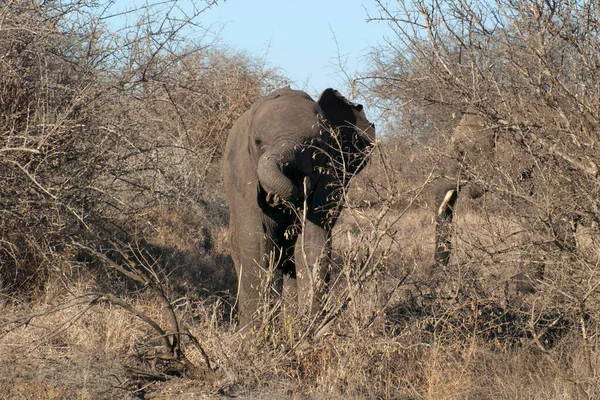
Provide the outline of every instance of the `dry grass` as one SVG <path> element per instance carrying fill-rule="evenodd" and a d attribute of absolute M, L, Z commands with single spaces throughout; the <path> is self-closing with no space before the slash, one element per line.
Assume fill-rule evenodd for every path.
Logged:
<path fill-rule="evenodd" d="M 62 311 L 42 316 L 33 321 L 27 326 L 13 330 L 2 337 L 2 382 L 0 390 L 4 398 L 72 398 L 125 397 L 129 396 L 126 386 L 120 387 L 119 377 L 124 377 L 126 372 L 123 363 L 135 342 L 141 340 L 145 334 L 143 327 L 125 311 L 113 307 L 95 308 L 93 312 L 84 312 L 87 304 L 81 304 Z M 65 299 L 51 297 L 42 303 L 28 306 L 26 313 L 38 312 L 63 303 Z M 4 307 L 6 320 L 25 314 L 24 310 Z"/>
<path fill-rule="evenodd" d="M 390 126 L 406 128 L 407 136 L 388 140 L 375 150 L 370 166 L 358 177 L 344 200 L 347 206 L 333 234 L 332 281 L 324 312 L 333 321 L 324 333 L 309 337 L 312 328 L 329 320 L 293 320 L 282 324 L 275 318 L 253 336 L 244 336 L 236 329 L 235 302 L 237 282 L 226 242 L 227 208 L 221 195 L 219 156 L 227 129 L 260 93 L 282 83 L 282 78 L 261 66 L 261 62 L 225 49 L 197 47 L 177 36 L 176 17 L 162 21 L 160 9 L 137 10 L 149 13 L 138 24 L 126 28 L 130 36 L 107 35 L 92 3 L 75 2 L 70 9 L 91 24 L 77 24 L 60 2 L 7 2 L 0 7 L 0 44 L 7 50 L 0 63 L 0 173 L 4 191 L 0 197 L 0 398 L 216 398 L 230 395 L 251 399 L 583 399 L 600 397 L 598 222 L 593 178 L 581 176 L 580 163 L 563 164 L 556 149 L 577 149 L 582 160 L 594 161 L 596 156 L 575 141 L 552 149 L 531 146 L 529 159 L 540 164 L 536 194 L 525 191 L 498 159 L 489 160 L 493 170 L 472 176 L 487 184 L 490 192 L 482 199 L 460 202 L 454 227 L 454 252 L 447 269 L 434 267 L 434 207 L 429 194 L 444 155 L 440 138 L 453 124 L 450 109 L 463 101 L 462 94 L 438 76 L 436 64 L 414 65 L 409 72 L 417 74 L 400 95 L 384 84 L 372 94 L 396 106 Z M 572 204 L 585 216 L 576 233 L 577 246 L 569 247 L 555 228 Z M 435 110 L 400 100 L 407 92 L 414 97 L 438 92 L 452 104 Z M 575 124 L 573 109 L 562 128 L 582 141 L 593 131 L 585 124 Z M 575 96 L 577 104 L 593 109 L 596 99 Z M 526 204 L 513 202 L 509 195 L 520 195 Z M 278 314 L 277 301 L 264 305 Z M 540 137 L 552 137 L 533 125 Z M 135 46 L 118 40 L 128 37 Z M 402 71 L 402 68 L 383 68 L 384 71 Z"/>
<path fill-rule="evenodd" d="M 569 328 L 542 351 L 526 331 L 529 319 L 523 307 L 515 309 L 506 306 L 504 292 L 491 289 L 507 281 L 512 272 L 502 271 L 502 264 L 492 272 L 482 263 L 470 272 L 468 241 L 464 241 L 451 267 L 465 275 L 476 274 L 482 287 L 489 290 L 487 297 L 466 296 L 449 298 L 451 292 L 439 291 L 447 286 L 454 287 L 460 279 L 451 271 L 432 271 L 429 267 L 433 238 L 430 213 L 412 209 L 399 219 L 399 212 L 390 213 L 385 219 L 394 222 L 389 248 L 398 249 L 396 243 L 409 243 L 396 252 L 387 253 L 373 273 L 359 284 L 344 281 L 354 296 L 328 333 L 316 342 L 290 343 L 287 335 L 274 325 L 271 333 L 248 340 L 241 337 L 232 324 L 221 300 L 212 297 L 192 302 L 193 294 L 174 302 L 178 314 L 202 344 L 217 369 L 219 379 L 216 386 L 198 381 L 174 380 L 156 383 L 131 375 L 132 368 L 143 369 L 144 362 L 139 349 L 158 345 L 155 334 L 147 326 L 119 307 L 96 305 L 72 322 L 87 307 L 87 303 L 34 319 L 31 324 L 12 331 L 2 337 L 4 376 L 2 392 L 15 397 L 120 397 L 134 393 L 156 398 L 215 395 L 220 391 L 246 398 L 408 398 L 412 399 L 511 398 L 593 398 L 600 388 L 594 373 L 600 353 L 596 346 L 586 347 L 576 330 Z M 342 259 L 363 244 L 356 224 L 364 230 L 374 218 L 379 209 L 366 209 L 355 215 L 347 210 L 335 237 L 355 240 L 352 248 L 339 239 L 335 250 L 342 274 L 348 266 Z M 49 289 L 47 298 L 40 298 L 38 303 L 5 308 L 7 317 L 45 310 L 89 291 L 89 283 L 82 283 L 66 295 L 63 288 Z M 148 293 L 141 292 L 128 301 L 158 322 L 163 320 L 163 311 L 158 301 Z M 459 229 L 467 229 L 477 237 L 487 237 L 479 215 L 469 214 L 457 222 Z M 497 218 L 491 228 L 513 231 L 516 223 Z M 535 293 L 519 297 L 523 304 L 539 304 Z M 189 350 L 190 361 L 201 363 L 201 354 Z M 514 260 L 507 256 L 506 267 L 514 270 Z M 415 240 L 405 240 L 415 234 Z"/>

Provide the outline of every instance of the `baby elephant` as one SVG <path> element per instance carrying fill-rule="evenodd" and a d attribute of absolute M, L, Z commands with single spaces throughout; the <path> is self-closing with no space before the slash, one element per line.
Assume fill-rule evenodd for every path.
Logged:
<path fill-rule="evenodd" d="M 375 129 L 365 116 L 362 105 L 350 102 L 334 89 L 325 89 L 317 103 L 305 92 L 284 88 L 261 98 L 236 121 L 229 134 L 223 159 L 224 182 L 230 210 L 230 246 L 239 281 L 238 303 L 240 328 L 246 329 L 258 326 L 260 322 L 258 312 L 262 293 L 272 283 L 268 276 L 269 266 L 274 266 L 283 279 L 283 291 L 291 296 L 297 296 L 299 311 L 308 316 L 318 312 L 327 274 L 327 261 L 331 245 L 331 230 L 340 213 L 342 194 L 351 177 L 362 169 L 367 161 L 366 157 L 375 140 Z"/>

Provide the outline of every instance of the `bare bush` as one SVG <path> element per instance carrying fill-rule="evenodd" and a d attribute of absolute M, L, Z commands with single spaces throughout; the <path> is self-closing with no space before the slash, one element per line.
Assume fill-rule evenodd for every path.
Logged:
<path fill-rule="evenodd" d="M 93 144 L 80 141 L 88 121 L 80 108 L 89 98 L 86 89 L 96 78 L 94 71 L 63 58 L 69 53 L 77 55 L 82 49 L 74 36 L 63 34 L 50 16 L 57 11 L 33 2 L 9 2 L 0 9 L 2 20 L 0 32 L 4 53 L 2 57 L 2 92 L 1 127 L 2 153 L 0 158 L 2 179 L 5 184 L 2 199 L 2 237 L 1 242 L 3 286 L 18 288 L 25 284 L 28 288 L 43 283 L 47 271 L 61 264 L 64 249 L 56 249 L 65 245 L 64 236 L 74 230 L 85 229 L 85 209 L 78 205 L 86 200 L 88 182 L 93 180 L 94 170 L 80 160 L 79 154 L 86 153 Z"/>
<path fill-rule="evenodd" d="M 169 13 L 163 21 L 152 20 L 154 9 L 150 7 L 136 11 L 142 14 L 138 22 L 114 35 L 102 24 L 109 11 L 87 2 L 57 3 L 15 2 L 2 5 L 1 40 L 6 51 L 2 56 L 2 179 L 6 184 L 2 198 L 2 221 L 3 287 L 16 289 L 25 284 L 30 288 L 43 283 L 48 271 L 73 262 L 78 252 L 73 243 L 87 243 L 117 234 L 124 238 L 143 226 L 144 215 L 169 199 L 170 207 L 181 201 L 192 207 L 202 206 L 208 218 L 213 218 L 213 225 L 223 225 L 225 218 L 221 198 L 214 196 L 215 180 L 214 164 L 229 126 L 260 93 L 279 79 L 272 71 L 263 70 L 258 63 L 241 54 L 180 41 L 177 35 L 192 19 L 178 20 Z M 205 193 L 205 185 L 210 171 L 213 189 Z"/>
<path fill-rule="evenodd" d="M 188 32 L 204 9 L 193 7 L 192 15 L 181 15 L 178 1 L 161 2 L 113 14 L 109 4 L 81 1 L 64 2 L 11 1 L 0 4 L 0 178 L 4 184 L 0 201 L 0 283 L 3 305 L 20 315 L 43 315 L 52 338 L 76 326 L 88 312 L 97 315 L 89 306 L 89 293 L 106 293 L 101 296 L 149 323 L 169 316 L 175 293 L 187 292 L 208 298 L 233 287 L 224 241 L 227 211 L 218 190 L 220 184 L 214 168 L 229 126 L 261 92 L 283 81 L 273 70 L 266 69 L 260 61 L 227 49 L 214 47 L 209 41 Z M 181 358 L 176 343 L 194 337 L 172 325 L 173 317 L 169 323 L 158 323 L 153 334 L 165 336 L 175 361 L 184 363 L 184 370 L 191 371 L 197 360 Z M 125 248 L 134 247 L 147 258 L 131 257 L 124 263 L 138 270 L 150 266 L 160 273 L 151 280 L 137 280 L 115 267 L 125 257 L 110 244 L 117 242 Z M 10 319 L 8 315 L 3 320 L 2 345 L 16 339 L 21 348 L 33 349 L 41 343 L 51 346 L 44 332 L 40 341 L 27 341 L 28 322 L 17 330 L 21 336 L 5 330 Z M 146 308 L 161 299 L 169 305 L 156 314 L 126 305 L 147 300 Z M 65 325 L 44 316 L 62 312 L 72 304 L 77 315 Z M 116 31 L 112 23 L 124 15 L 134 19 Z M 149 341 L 142 334 L 134 339 L 140 343 Z M 126 354 L 109 353 L 118 359 Z M 38 379 L 23 371 L 27 379 Z"/>
<path fill-rule="evenodd" d="M 598 96 L 599 16 L 596 2 L 499 1 L 490 2 L 426 1 L 397 2 L 394 6 L 378 1 L 380 14 L 369 17 L 387 22 L 395 32 L 388 44 L 372 54 L 372 70 L 363 79 L 371 97 L 390 113 L 393 128 L 404 143 L 424 145 L 420 153 L 429 155 L 429 167 L 411 187 L 427 181 L 428 173 L 436 180 L 451 175 L 455 181 L 474 184 L 487 195 L 479 201 L 462 201 L 458 206 L 453 261 L 446 270 L 434 270 L 430 280 L 439 283 L 438 296 L 456 301 L 474 301 L 478 310 L 483 304 L 511 323 L 495 329 L 495 340 L 508 328 L 515 340 L 537 348 L 551 365 L 560 365 L 563 350 L 553 350 L 562 339 L 586 360 L 584 369 L 573 366 L 559 368 L 566 377 L 588 377 L 572 390 L 592 396 L 597 390 L 594 342 L 598 308 L 597 243 L 592 237 L 596 236 L 598 213 L 598 168 L 597 139 L 599 107 Z M 452 152 L 452 144 L 446 145 L 453 128 L 466 111 L 476 114 L 483 128 L 494 134 L 494 151 L 473 160 Z M 440 327 L 463 312 L 443 303 L 432 323 Z M 444 346 L 457 345 L 473 338 L 470 333 L 453 330 Z M 406 158 L 394 161 L 407 169 Z M 492 315 L 480 309 L 480 317 Z"/>
<path fill-rule="evenodd" d="M 260 95 L 287 82 L 261 61 L 211 43 L 210 38 L 188 36 L 202 7 L 187 15 L 177 14 L 177 2 L 170 1 L 119 12 L 129 22 L 117 29 L 110 24 L 111 9 L 85 1 L 63 2 L 8 1 L 0 4 L 0 92 L 0 278 L 4 316 L 0 319 L 3 360 L 0 393 L 6 397 L 96 397 L 227 394 L 286 398 L 598 398 L 598 186 L 598 9 L 594 2 L 465 2 L 451 1 L 378 3 L 381 14 L 370 18 L 387 22 L 395 31 L 388 44 L 372 54 L 372 71 L 361 79 L 365 95 L 385 111 L 389 133 L 376 147 L 369 166 L 341 196 L 345 208 L 332 235 L 331 278 L 322 313 L 309 320 L 280 322 L 275 292 L 265 293 L 265 307 L 273 314 L 261 334 L 250 340 L 233 329 L 235 280 L 225 238 L 226 207 L 220 196 L 218 162 L 226 133 L 234 120 Z M 485 197 L 458 204 L 452 262 L 444 269 L 431 268 L 435 243 L 428 190 L 458 158 L 446 148 L 452 130 L 466 110 L 475 113 L 495 135 L 496 150 L 483 160 L 460 164 L 460 178 L 484 188 Z M 201 377 L 198 381 L 168 380 L 174 375 Z M 522 276 L 542 266 L 543 274 Z M 569 241 L 562 232 L 576 228 Z"/>

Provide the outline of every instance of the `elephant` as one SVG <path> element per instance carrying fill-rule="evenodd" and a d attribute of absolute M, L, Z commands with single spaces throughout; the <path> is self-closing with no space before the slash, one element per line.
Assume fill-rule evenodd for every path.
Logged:
<path fill-rule="evenodd" d="M 224 186 L 230 210 L 229 239 L 232 256 L 238 277 L 238 319 L 241 330 L 257 328 L 260 324 L 261 287 L 278 288 L 266 275 L 269 266 L 275 267 L 279 274 L 279 283 L 285 298 L 292 297 L 297 307 L 295 314 L 312 316 L 318 313 L 326 285 L 328 256 L 331 250 L 331 231 L 341 212 L 342 195 L 352 176 L 356 174 L 367 164 L 369 152 L 375 141 L 375 127 L 367 119 L 362 105 L 350 102 L 336 90 L 327 88 L 316 102 L 305 92 L 284 87 L 259 99 L 235 122 L 229 133 L 223 157 Z"/>
<path fill-rule="evenodd" d="M 466 163 L 471 168 L 480 160 L 493 154 L 497 136 L 497 130 L 491 127 L 482 116 L 477 113 L 475 109 L 469 108 L 462 116 L 452 135 L 450 153 L 456 157 L 449 160 L 442 167 L 444 175 L 435 185 L 435 201 L 436 207 L 435 225 L 436 241 L 434 258 L 437 265 L 445 267 L 449 264 L 452 246 L 452 224 L 454 216 L 454 211 L 460 194 L 466 188 L 468 197 L 474 199 L 483 195 L 484 190 L 476 185 L 470 185 L 465 175 L 461 173 Z"/>
<path fill-rule="evenodd" d="M 500 135 L 511 135 L 516 133 L 520 135 L 515 143 L 524 148 L 532 145 L 525 142 L 524 136 L 530 135 L 535 143 L 547 153 L 552 153 L 557 158 L 567 158 L 553 147 L 548 145 L 534 133 L 533 128 L 539 128 L 538 124 L 523 120 L 511 125 L 507 121 L 489 114 L 471 106 L 463 114 L 452 135 L 450 153 L 455 155 L 442 165 L 443 175 L 435 184 L 435 245 L 434 264 L 444 268 L 449 264 L 452 248 L 452 225 L 458 200 L 465 195 L 472 199 L 483 196 L 488 189 L 478 182 L 472 182 L 473 171 L 481 172 L 487 168 L 484 164 L 499 157 L 507 157 L 509 151 L 501 145 Z M 530 223 L 537 218 L 546 220 L 544 226 L 550 227 L 557 247 L 574 249 L 576 245 L 575 233 L 581 218 L 575 213 L 567 211 L 551 216 L 552 211 L 543 216 L 543 210 L 529 212 Z M 535 193 L 535 170 L 541 168 L 538 162 L 534 167 L 533 162 L 525 160 L 525 153 L 512 159 L 506 175 L 512 175 L 512 179 L 521 185 L 521 193 L 515 195 L 514 201 L 525 200 L 522 204 L 531 204 Z M 543 275 L 544 265 L 541 261 L 538 267 L 527 280 L 531 282 L 531 278 L 540 279 Z M 533 115 L 532 108 L 542 109 L 542 113 L 548 111 L 537 104 L 532 103 L 527 111 Z M 490 175 L 483 179 L 491 183 L 495 179 Z M 528 274 L 520 273 L 515 278 L 521 279 Z M 525 283 L 526 291 L 531 291 L 530 283 Z"/>

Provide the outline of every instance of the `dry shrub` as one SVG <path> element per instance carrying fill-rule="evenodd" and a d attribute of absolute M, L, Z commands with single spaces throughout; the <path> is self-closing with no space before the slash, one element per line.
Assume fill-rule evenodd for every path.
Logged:
<path fill-rule="evenodd" d="M 96 398 L 100 392 L 109 397 L 118 397 L 127 396 L 126 377 L 124 366 L 127 360 L 127 354 L 132 352 L 134 343 L 142 340 L 148 333 L 144 326 L 124 310 L 108 307 L 95 308 L 93 312 L 89 312 L 89 305 L 84 303 L 74 304 L 78 296 L 82 294 L 76 287 L 73 293 L 67 298 L 51 294 L 46 298 L 39 297 L 40 303 L 27 305 L 27 310 L 5 307 L 6 316 L 40 313 L 40 317 L 33 319 L 31 325 L 21 327 L 4 333 L 1 342 L 3 353 L 2 373 L 3 379 L 0 388 L 3 398 L 62 398 L 67 397 Z M 48 314 L 48 308 L 63 305 L 62 309 Z M 115 380 L 115 376 L 121 376 L 123 387 Z M 63 307 L 71 302 L 74 307 Z"/>
<path fill-rule="evenodd" d="M 599 397 L 598 356 L 597 197 L 595 136 L 598 112 L 596 66 L 598 27 L 596 7 L 593 3 L 503 2 L 460 4 L 453 2 L 399 3 L 398 14 L 380 2 L 381 16 L 397 28 L 397 45 L 375 54 L 369 95 L 388 112 L 388 129 L 399 131 L 395 138 L 385 138 L 342 201 L 347 207 L 333 234 L 332 275 L 322 314 L 310 321 L 298 319 L 281 323 L 278 295 L 268 292 L 266 308 L 274 312 L 262 332 L 246 338 L 234 329 L 235 279 L 225 240 L 227 209 L 221 197 L 218 163 L 226 131 L 259 94 L 283 81 L 258 61 L 232 51 L 179 40 L 176 18 L 158 19 L 153 7 L 143 10 L 140 20 L 117 34 L 101 22 L 102 11 L 85 2 L 3 2 L 1 6 L 0 47 L 7 49 L 0 58 L 0 173 L 2 178 L 0 252 L 4 314 L 0 339 L 3 357 L 1 396 L 57 397 L 192 396 L 222 393 L 259 398 L 570 398 Z M 497 128 L 500 153 L 464 170 L 467 177 L 488 189 L 483 199 L 458 205 L 453 261 L 445 270 L 433 268 L 434 228 L 427 188 L 443 169 L 446 142 L 459 111 L 472 106 Z M 218 381 L 212 387 L 207 380 L 170 380 L 175 374 L 184 377 L 191 371 L 164 356 L 165 338 L 193 365 L 205 365 L 207 353 Z M 581 216 L 574 247 L 561 232 L 574 216 Z M 527 180 L 511 167 L 515 165 L 535 166 Z M 142 315 L 166 330 L 162 334 L 138 316 Z M 180 329 L 170 326 L 173 315 Z"/>
<path fill-rule="evenodd" d="M 43 287 L 52 274 L 68 276 L 93 262 L 80 249 L 108 247 L 106 241 L 116 237 L 123 241 L 152 242 L 157 246 L 177 251 L 172 242 L 159 243 L 157 221 L 176 229 L 181 226 L 181 213 L 198 216 L 192 221 L 203 227 L 193 238 L 181 231 L 189 239 L 184 250 L 197 255 L 199 246 L 209 256 L 216 237 L 221 238 L 227 218 L 227 209 L 221 196 L 217 165 L 228 129 L 239 115 L 265 90 L 282 81 L 273 71 L 263 68 L 260 61 L 232 51 L 204 45 L 202 38 L 190 37 L 185 41 L 178 35 L 194 18 L 179 20 L 172 9 L 164 17 L 165 3 L 126 12 L 129 17 L 137 11 L 140 20 L 113 33 L 106 24 L 112 11 L 86 1 L 64 2 L 9 1 L 1 7 L 0 40 L 4 49 L 0 65 L 2 81 L 0 168 L 5 185 L 1 203 L 0 253 L 2 260 L 2 289 L 23 295 Z"/>
<path fill-rule="evenodd" d="M 373 53 L 372 70 L 364 80 L 368 95 L 388 113 L 390 127 L 409 152 L 415 142 L 418 154 L 430 164 L 401 187 L 411 188 L 459 170 L 461 180 L 485 190 L 485 197 L 469 202 L 464 194 L 459 201 L 454 228 L 454 253 L 447 269 L 430 269 L 423 279 L 430 282 L 431 293 L 420 291 L 427 286 L 411 288 L 414 314 L 404 317 L 407 325 L 423 323 L 433 336 L 427 340 L 431 355 L 440 354 L 435 370 L 421 371 L 432 386 L 422 386 L 416 391 L 425 398 L 520 398 L 530 396 L 523 387 L 531 387 L 537 398 L 594 397 L 599 387 L 596 343 L 598 312 L 598 248 L 589 235 L 598 229 L 598 158 L 596 147 L 600 104 L 597 97 L 600 14 L 596 2 L 505 2 L 411 1 L 392 5 L 378 2 L 380 14 L 370 17 L 388 22 L 395 34 L 388 44 Z M 473 110 L 495 136 L 495 151 L 480 159 L 467 160 L 444 146 L 462 111 Z M 424 271 L 432 262 L 431 256 L 420 259 Z M 578 362 L 566 362 L 564 355 L 569 351 Z M 520 376 L 514 384 L 508 376 Z M 469 349 L 471 356 L 466 357 L 463 349 Z M 407 159 L 399 156 L 399 166 Z M 453 387 L 453 379 L 463 383 Z M 445 382 L 444 375 L 454 376 Z"/>
<path fill-rule="evenodd" d="M 0 286 L 3 308 L 1 342 L 7 378 L 1 397 L 22 395 L 20 383 L 28 382 L 40 391 L 31 396 L 97 397 L 99 393 L 121 393 L 117 387 L 133 388 L 125 369 L 130 354 L 138 354 L 141 366 L 154 345 L 156 333 L 135 318 L 142 314 L 162 327 L 170 325 L 169 316 L 188 303 L 174 301 L 166 307 L 160 298 L 177 298 L 184 293 L 222 303 L 216 295 L 231 296 L 235 287 L 232 264 L 225 252 L 224 233 L 228 211 L 220 194 L 217 165 L 226 131 L 255 98 L 283 80 L 257 60 L 235 52 L 206 45 L 204 39 L 190 36 L 186 29 L 202 10 L 197 8 L 194 15 L 179 19 L 177 1 L 162 2 L 125 13 L 129 16 L 136 13 L 141 18 L 117 31 L 109 27 L 111 11 L 102 4 L 80 0 L 69 2 L 8 1 L 0 5 L 0 95 L 0 178 L 4 185 L 0 203 Z M 133 282 L 124 276 L 140 270 L 152 279 Z M 231 306 L 218 308 L 220 318 L 229 317 Z M 101 377 L 98 385 L 86 383 L 89 376 Z M 156 284 L 161 290 L 149 290 Z"/>
<path fill-rule="evenodd" d="M 84 199 L 81 189 L 91 177 L 91 172 L 76 156 L 89 148 L 80 139 L 87 120 L 78 110 L 87 99 L 83 89 L 94 80 L 94 73 L 64 60 L 63 53 L 77 50 L 73 37 L 62 33 L 53 20 L 46 17 L 44 7 L 36 3 L 15 1 L 4 4 L 0 10 L 1 18 L 0 35 L 3 51 L 0 113 L 1 149 L 0 168 L 4 184 L 2 200 L 0 252 L 2 260 L 2 287 L 26 290 L 42 285 L 49 271 L 63 264 L 65 235 L 81 222 L 81 211 L 74 202 Z"/>

